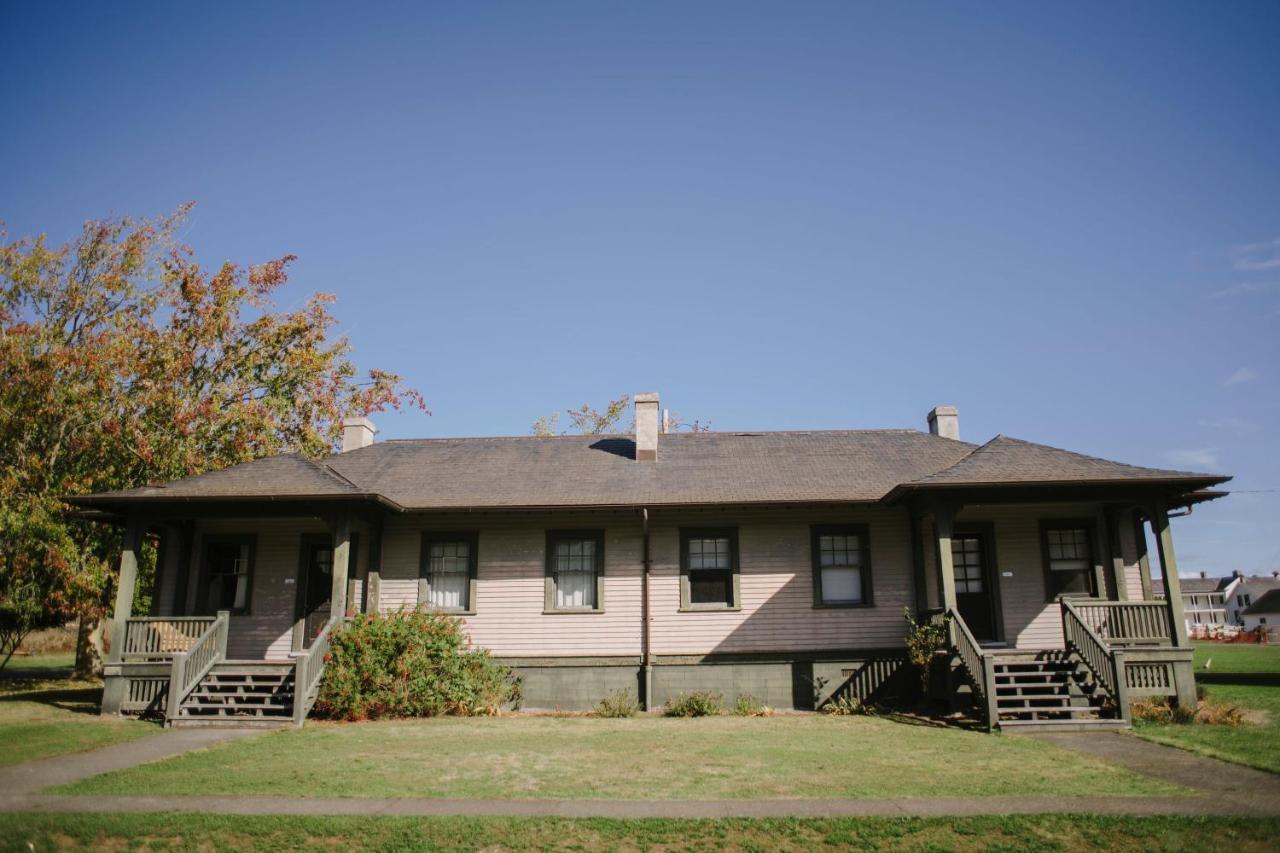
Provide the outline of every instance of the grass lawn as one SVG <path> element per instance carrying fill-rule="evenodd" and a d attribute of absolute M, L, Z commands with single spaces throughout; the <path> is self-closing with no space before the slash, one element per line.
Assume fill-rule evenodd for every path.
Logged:
<path fill-rule="evenodd" d="M 0 742 L 5 746 L 0 752 L 0 767 L 32 760 L 114 744 L 160 731 L 155 725 L 131 720 L 103 719 L 97 715 L 102 688 L 100 683 L 67 679 L 71 663 L 66 654 L 28 656 L 22 659 L 22 665 L 15 668 L 16 657 L 0 674 Z"/>
<path fill-rule="evenodd" d="M 1265 646 L 1250 644 L 1235 644 L 1204 642 L 1195 642 L 1194 647 L 1194 664 L 1196 672 L 1224 673 L 1252 673 L 1263 672 L 1280 673 L 1280 646 Z M 1207 671 L 1205 666 L 1206 661 L 1211 661 L 1211 665 Z"/>
<path fill-rule="evenodd" d="M 1249 722 L 1238 727 L 1196 724 L 1163 724 L 1135 723 L 1135 733 L 1146 739 L 1280 774 L 1280 686 L 1245 684 L 1214 684 L 1204 685 L 1206 697 L 1211 701 L 1236 705 L 1245 710 Z"/>
<path fill-rule="evenodd" d="M 1039 741 L 900 722 L 885 718 L 790 715 L 767 718 L 724 717 L 692 719 L 645 717 L 622 720 L 525 716 L 338 724 L 309 723 L 306 729 L 278 731 L 56 788 L 60 794 L 269 794 L 314 797 L 697 799 L 1059 794 L 1147 795 L 1181 792 L 1171 785 Z"/>
<path fill-rule="evenodd" d="M 1271 851 L 1280 832 L 1280 820 L 1231 818 L 1137 818 L 1058 815 L 958 818 L 631 820 L 532 818 L 285 817 L 274 816 L 26 814 L 0 814 L 0 847 L 14 850 L 119 849 L 128 848 L 270 850 L 312 849 L 575 850 L 807 850 L 825 848 L 871 850 L 1197 851 L 1216 848 L 1238 851 Z"/>

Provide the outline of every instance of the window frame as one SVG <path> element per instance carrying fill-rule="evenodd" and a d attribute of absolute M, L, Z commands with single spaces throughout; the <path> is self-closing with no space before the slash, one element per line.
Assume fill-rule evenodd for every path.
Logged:
<path fill-rule="evenodd" d="M 209 585 L 213 578 L 209 557 L 210 546 L 220 544 L 248 545 L 248 564 L 246 572 L 246 588 L 245 603 L 242 608 L 228 607 L 224 609 L 233 615 L 250 615 L 252 611 L 254 582 L 256 571 L 256 555 L 257 533 L 232 533 L 203 534 L 200 544 L 200 579 L 195 610 L 198 615 L 214 615 L 219 609 L 210 610 L 207 605 Z"/>
<path fill-rule="evenodd" d="M 421 533 L 420 544 L 418 587 L 418 606 L 423 609 L 438 613 L 463 616 L 475 615 L 478 580 L 478 531 L 446 531 L 426 530 Z M 466 542 L 468 546 L 468 581 L 466 606 L 461 609 L 437 607 L 430 604 L 430 549 L 432 544 Z"/>
<path fill-rule="evenodd" d="M 813 592 L 813 608 L 818 609 L 853 609 L 874 607 L 874 588 L 869 525 L 860 523 L 824 524 L 811 526 L 810 544 L 811 554 L 811 568 Z M 857 536 L 859 544 L 860 566 L 859 565 L 862 600 L 857 602 L 825 601 L 822 589 L 822 567 L 820 563 L 820 537 L 833 535 L 840 536 Z"/>
<path fill-rule="evenodd" d="M 1089 517 L 1071 518 L 1044 519 L 1040 520 L 1040 537 L 1046 602 L 1056 602 L 1065 597 L 1072 599 L 1099 599 L 1099 574 L 1098 570 L 1100 555 L 1096 524 L 1096 519 Z M 1085 571 L 1088 589 L 1085 593 L 1054 593 L 1054 577 L 1051 565 L 1048 534 L 1052 531 L 1083 530 L 1086 534 L 1089 552 Z"/>
<path fill-rule="evenodd" d="M 545 532 L 544 567 L 544 614 L 596 614 L 603 613 L 605 609 L 605 531 L 601 529 L 550 529 Z M 569 608 L 558 606 L 556 602 L 557 592 L 555 569 L 555 548 L 558 543 L 567 540 L 590 540 L 595 542 L 595 568 L 596 598 L 594 607 Z"/>
<path fill-rule="evenodd" d="M 710 528 L 679 528 L 680 570 L 680 612 L 737 612 L 742 610 L 741 591 L 741 574 L 738 527 L 712 527 Z M 692 603 L 690 591 L 689 541 L 695 538 L 725 538 L 729 539 L 732 604 L 709 603 Z"/>

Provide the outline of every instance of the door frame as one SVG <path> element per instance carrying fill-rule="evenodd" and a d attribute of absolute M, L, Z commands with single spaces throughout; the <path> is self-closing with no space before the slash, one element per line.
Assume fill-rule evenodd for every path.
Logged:
<path fill-rule="evenodd" d="M 312 547 L 319 545 L 333 546 L 333 536 L 325 533 L 302 533 L 299 539 L 298 567 L 295 582 L 294 621 L 292 632 L 291 649 L 294 653 L 303 651 L 307 639 L 305 635 L 307 616 L 306 609 L 307 589 L 310 578 L 310 564 L 309 559 Z"/>
<path fill-rule="evenodd" d="M 991 610 L 991 620 L 993 629 L 991 642 L 1002 643 L 1007 642 L 1003 614 L 998 554 L 997 550 L 995 524 L 990 521 L 969 521 L 955 523 L 953 533 L 957 536 L 979 536 L 982 541 L 982 550 L 986 587 Z"/>

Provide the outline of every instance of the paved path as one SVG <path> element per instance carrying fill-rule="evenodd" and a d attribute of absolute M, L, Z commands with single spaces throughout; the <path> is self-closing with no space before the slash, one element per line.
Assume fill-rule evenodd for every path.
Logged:
<path fill-rule="evenodd" d="M 0 769 L 0 796 L 27 793 L 97 775 L 167 758 L 229 740 L 259 733 L 253 730 L 225 729 L 170 729 L 150 736 L 90 751 L 63 755 L 12 766 Z"/>
<path fill-rule="evenodd" d="M 40 761 L 0 770 L 0 811 L 73 812 L 161 812 L 180 811 L 225 814 L 464 816 L 536 816 L 630 818 L 663 817 L 727 817 L 958 816 L 1000 814 L 1079 813 L 1119 815 L 1209 815 L 1280 816 L 1280 777 L 1144 741 L 1127 734 L 1072 734 L 1028 735 L 1196 790 L 1193 795 L 1153 797 L 1079 797 L 1039 796 L 861 799 L 669 800 L 480 800 L 268 797 L 264 796 L 58 796 L 33 793 L 44 788 L 170 756 L 255 732 L 232 730 L 178 730 L 99 750 Z"/>

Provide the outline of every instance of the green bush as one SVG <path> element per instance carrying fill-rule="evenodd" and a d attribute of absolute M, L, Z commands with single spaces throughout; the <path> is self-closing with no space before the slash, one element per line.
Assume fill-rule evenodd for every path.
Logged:
<path fill-rule="evenodd" d="M 632 694 L 632 692 L 624 689 L 618 689 L 607 694 L 595 707 L 593 712 L 595 716 L 609 718 L 627 718 L 635 716 L 640 710 L 638 701 Z"/>
<path fill-rule="evenodd" d="M 315 709 L 319 715 L 345 720 L 452 715 L 491 715 L 520 700 L 520 684 L 510 669 L 494 662 L 486 650 L 472 647 L 459 619 L 429 612 L 403 610 L 389 614 L 361 614 L 334 633 Z"/>
<path fill-rule="evenodd" d="M 833 716 L 858 716 L 869 715 L 873 714 L 873 708 L 851 693 L 846 692 L 835 697 L 822 706 L 822 712 Z"/>
<path fill-rule="evenodd" d="M 755 696 L 748 694 L 742 694 L 736 700 L 732 711 L 735 716 L 764 717 L 773 715 L 774 709 L 764 703 Z"/>
<path fill-rule="evenodd" d="M 698 717 L 719 715 L 723 710 L 723 698 L 721 694 L 704 691 L 696 691 L 684 694 L 680 694 L 666 704 L 664 711 L 665 715 L 671 717 Z"/>

